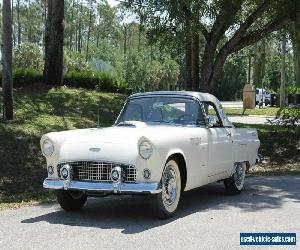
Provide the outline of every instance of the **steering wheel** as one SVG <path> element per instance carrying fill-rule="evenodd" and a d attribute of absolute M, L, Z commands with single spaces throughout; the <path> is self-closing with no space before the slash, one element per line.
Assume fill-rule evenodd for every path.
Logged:
<path fill-rule="evenodd" d="M 188 114 L 183 114 L 181 115 L 175 120 L 180 121 L 186 121 L 182 119 L 185 117 L 190 118 L 190 120 L 194 120 L 194 117 L 192 115 Z"/>

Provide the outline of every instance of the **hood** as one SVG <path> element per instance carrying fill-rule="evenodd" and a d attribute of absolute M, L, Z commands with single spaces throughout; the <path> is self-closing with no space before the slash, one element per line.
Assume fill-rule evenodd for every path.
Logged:
<path fill-rule="evenodd" d="M 175 126 L 165 125 L 147 125 L 146 123 L 133 121 L 135 122 L 127 122 L 121 126 L 117 126 L 106 128 L 94 128 L 50 133 L 43 136 L 50 138 L 55 144 L 55 153 L 53 156 L 53 161 L 64 162 L 64 161 L 90 159 L 109 160 L 114 159 L 121 162 L 134 161 L 138 154 L 138 142 L 144 138 L 150 140 L 155 145 L 158 140 L 163 140 L 166 138 L 174 137 L 178 129 L 184 129 Z"/>
<path fill-rule="evenodd" d="M 165 137 L 173 136 L 178 130 L 182 131 L 185 127 L 179 126 L 181 127 L 169 125 L 153 124 L 150 125 L 143 122 L 133 121 L 131 122 L 127 122 L 120 126 L 116 126 L 105 128 L 98 128 L 80 129 L 76 130 L 66 131 L 51 133 L 45 135 L 59 144 L 63 143 L 64 144 L 92 143 L 105 143 L 122 144 L 129 145 L 133 143 L 136 144 L 141 137 L 145 137 L 151 141 Z"/>

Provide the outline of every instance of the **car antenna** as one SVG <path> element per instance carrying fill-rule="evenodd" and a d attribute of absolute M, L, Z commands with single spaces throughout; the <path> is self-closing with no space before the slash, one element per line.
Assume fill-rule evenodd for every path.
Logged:
<path fill-rule="evenodd" d="M 96 85 L 96 90 L 98 94 L 98 98 L 97 113 L 97 123 L 96 128 L 101 128 L 100 123 L 100 94 L 99 96 L 100 90 L 100 82 L 99 80 L 98 85 Z"/>

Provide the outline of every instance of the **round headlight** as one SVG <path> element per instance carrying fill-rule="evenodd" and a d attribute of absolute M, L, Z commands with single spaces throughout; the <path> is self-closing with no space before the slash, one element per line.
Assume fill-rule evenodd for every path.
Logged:
<path fill-rule="evenodd" d="M 54 146 L 52 142 L 49 140 L 47 139 L 43 142 L 42 147 L 42 151 L 44 155 L 48 157 L 49 156 L 51 156 L 54 150 Z"/>
<path fill-rule="evenodd" d="M 61 178 L 66 179 L 72 179 L 73 177 L 73 172 L 72 167 L 68 164 L 64 165 L 60 170 L 60 174 Z"/>
<path fill-rule="evenodd" d="M 148 141 L 144 141 L 140 143 L 139 148 L 139 152 L 140 156 L 144 159 L 149 159 L 151 157 L 153 150 L 152 146 Z"/>
<path fill-rule="evenodd" d="M 115 182 L 120 181 L 122 170 L 120 166 L 117 166 L 113 168 L 111 172 L 111 179 Z"/>
<path fill-rule="evenodd" d="M 61 171 L 61 174 L 62 178 L 66 179 L 68 177 L 69 173 L 68 169 L 67 168 L 63 168 Z"/>

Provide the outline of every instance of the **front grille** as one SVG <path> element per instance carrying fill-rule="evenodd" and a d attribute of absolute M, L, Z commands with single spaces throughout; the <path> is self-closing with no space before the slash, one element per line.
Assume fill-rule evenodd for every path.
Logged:
<path fill-rule="evenodd" d="M 136 180 L 136 168 L 134 166 L 130 165 L 128 165 L 125 170 L 126 183 L 127 182 L 135 182 Z"/>
<path fill-rule="evenodd" d="M 66 164 L 71 165 L 73 172 L 73 180 L 87 180 L 106 182 L 112 182 L 111 177 L 111 171 L 113 167 L 118 166 L 122 167 L 122 176 L 123 182 L 131 183 L 136 182 L 136 167 L 131 165 L 113 163 L 111 162 L 86 161 L 79 161 L 77 162 L 62 162 L 57 165 L 58 175 L 60 178 L 60 169 Z"/>

